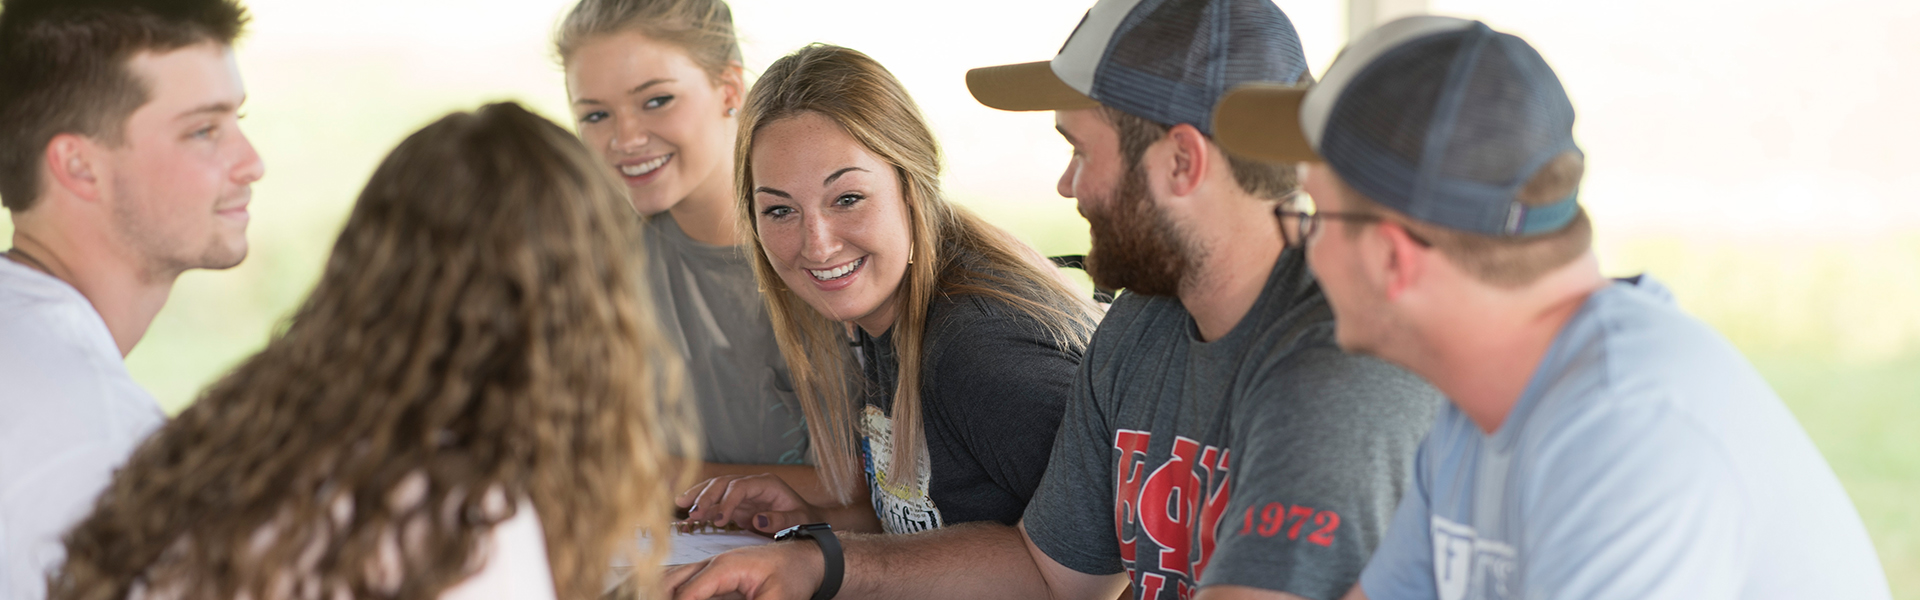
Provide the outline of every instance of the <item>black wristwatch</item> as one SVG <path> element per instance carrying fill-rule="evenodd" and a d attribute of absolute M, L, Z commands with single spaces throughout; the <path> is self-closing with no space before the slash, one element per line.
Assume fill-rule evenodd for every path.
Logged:
<path fill-rule="evenodd" d="M 842 583 L 844 571 L 844 560 L 840 544 L 827 523 L 814 523 L 793 526 L 782 530 L 773 537 L 777 541 L 784 541 L 797 538 L 812 539 L 819 545 L 826 563 L 821 584 L 810 600 L 831 600 L 838 592 Z"/>

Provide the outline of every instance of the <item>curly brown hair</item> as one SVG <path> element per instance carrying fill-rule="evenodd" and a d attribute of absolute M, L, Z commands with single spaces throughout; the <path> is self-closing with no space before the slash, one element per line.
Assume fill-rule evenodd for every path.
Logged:
<path fill-rule="evenodd" d="M 509 102 L 447 116 L 407 138 L 382 162 L 361 194 L 312 295 L 262 351 L 240 365 L 140 447 L 67 541 L 68 561 L 49 583 L 52 599 L 123 599 L 136 586 L 192 598 L 431 598 L 476 571 L 489 530 L 513 515 L 518 497 L 537 509 L 559 598 L 599 597 L 614 553 L 641 532 L 663 540 L 670 504 L 668 473 L 692 471 L 673 457 L 694 455 L 686 407 L 678 399 L 678 361 L 655 333 L 654 315 L 638 279 L 638 221 L 622 189 L 570 132 Z M 420 501 L 394 501 L 425 480 Z M 396 539 L 400 540 L 397 578 L 391 571 Z M 654 544 L 648 560 L 656 564 L 665 544 Z M 650 584 L 654 569 L 636 572 Z"/>

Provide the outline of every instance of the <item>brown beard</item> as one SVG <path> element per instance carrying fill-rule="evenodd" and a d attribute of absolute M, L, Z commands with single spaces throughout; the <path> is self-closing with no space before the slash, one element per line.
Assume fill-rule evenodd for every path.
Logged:
<path fill-rule="evenodd" d="M 1086 265 L 1089 275 L 1098 286 L 1107 289 L 1125 289 L 1130 292 L 1153 296 L 1174 296 L 1199 255 L 1160 208 L 1155 205 L 1148 191 L 1144 172 L 1135 165 L 1122 180 L 1118 188 L 1110 197 L 1088 204 L 1101 207 L 1084 213 L 1091 226 L 1092 247 L 1089 252 Z"/>

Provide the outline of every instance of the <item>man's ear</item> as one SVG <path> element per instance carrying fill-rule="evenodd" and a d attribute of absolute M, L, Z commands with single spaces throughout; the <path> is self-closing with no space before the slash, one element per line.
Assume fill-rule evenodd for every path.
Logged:
<path fill-rule="evenodd" d="M 58 186 L 73 195 L 88 201 L 97 200 L 100 196 L 100 166 L 99 146 L 85 137 L 71 133 L 63 133 L 54 136 L 47 145 L 43 162 L 44 186 Z"/>
<path fill-rule="evenodd" d="M 1163 142 L 1171 145 L 1169 157 L 1171 167 L 1168 179 L 1169 191 L 1174 197 L 1190 197 L 1201 184 L 1211 167 L 1211 143 L 1205 135 L 1189 124 L 1178 124 L 1171 128 Z"/>
<path fill-rule="evenodd" d="M 1402 224 L 1391 221 L 1382 221 L 1373 228 L 1385 245 L 1386 255 L 1386 279 L 1384 286 L 1388 299 L 1394 300 L 1421 284 L 1433 260 L 1438 258 L 1435 254 L 1437 250 L 1415 240 Z"/>

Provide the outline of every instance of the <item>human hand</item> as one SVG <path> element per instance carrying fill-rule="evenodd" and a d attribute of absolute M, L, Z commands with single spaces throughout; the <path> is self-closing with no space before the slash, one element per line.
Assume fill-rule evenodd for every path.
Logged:
<path fill-rule="evenodd" d="M 716 555 L 706 560 L 676 567 L 667 572 L 662 582 L 673 600 L 705 600 L 713 598 L 743 597 L 754 600 L 808 600 L 821 585 L 825 568 L 825 559 L 816 543 L 803 540 L 785 542 L 737 549 Z"/>
<path fill-rule="evenodd" d="M 771 534 L 794 525 L 823 522 L 824 511 L 808 503 L 779 477 L 767 474 L 746 476 L 726 475 L 713 478 L 691 487 L 676 498 L 676 505 L 688 509 L 687 519 L 691 521 L 709 521 L 719 527 L 730 523 L 765 534 Z"/>

